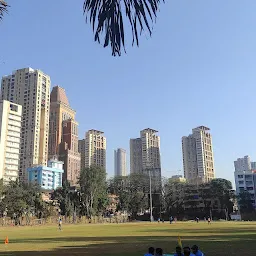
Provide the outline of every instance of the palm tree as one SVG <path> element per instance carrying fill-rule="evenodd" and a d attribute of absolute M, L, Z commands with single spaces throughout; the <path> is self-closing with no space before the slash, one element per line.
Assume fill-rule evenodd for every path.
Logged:
<path fill-rule="evenodd" d="M 104 42 L 104 48 L 111 44 L 112 51 L 112 55 L 116 57 L 117 53 L 120 57 L 122 50 L 122 46 L 125 52 L 125 44 L 124 23 L 123 16 L 127 16 L 126 17 L 131 26 L 133 39 L 132 44 L 136 43 L 139 47 L 138 32 L 139 30 L 141 34 L 145 30 L 147 30 L 151 36 L 152 32 L 152 26 L 149 24 L 154 22 L 157 15 L 157 11 L 159 10 L 160 3 L 164 2 L 164 0 L 85 0 L 83 8 L 86 19 L 88 18 L 93 28 L 95 41 L 101 42 L 101 34 L 103 34 Z"/>
<path fill-rule="evenodd" d="M 8 12 L 7 11 L 7 7 L 8 7 L 7 3 L 3 0 L 0 0 L 0 20 L 2 20 L 4 13 Z"/>
<path fill-rule="evenodd" d="M 139 45 L 139 39 L 138 34 L 148 30 L 150 37 L 152 33 L 152 25 L 155 21 L 160 4 L 165 2 L 165 0 L 84 0 L 83 11 L 87 21 L 89 20 L 92 26 L 94 34 L 94 40 L 99 42 L 104 41 L 104 47 L 111 45 L 113 56 L 121 55 L 122 49 L 125 51 L 125 41 L 124 24 L 125 20 L 123 18 L 125 15 L 127 23 L 131 25 L 132 35 L 132 46 L 135 42 L 138 47 Z M 8 5 L 4 0 L 0 0 L 0 21 L 3 17 L 4 13 L 6 13 Z"/>

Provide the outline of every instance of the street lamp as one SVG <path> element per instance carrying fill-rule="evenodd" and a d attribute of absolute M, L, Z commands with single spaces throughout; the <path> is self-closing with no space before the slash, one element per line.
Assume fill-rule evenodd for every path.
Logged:
<path fill-rule="evenodd" d="M 151 175 L 151 171 L 149 168 L 149 174 L 150 188 L 150 221 L 152 222 L 154 221 L 153 214 L 153 207 L 152 192 L 152 182 Z"/>

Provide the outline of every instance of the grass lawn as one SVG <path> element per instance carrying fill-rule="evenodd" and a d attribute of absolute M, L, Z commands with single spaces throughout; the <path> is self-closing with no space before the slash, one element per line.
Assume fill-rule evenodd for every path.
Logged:
<path fill-rule="evenodd" d="M 173 252 L 177 243 L 177 237 L 179 233 L 181 235 L 183 246 L 197 244 L 205 252 L 206 256 L 228 256 L 236 255 L 256 256 L 256 222 L 217 222 L 210 225 L 202 222 L 198 224 L 192 222 L 171 224 L 165 223 L 143 223 L 121 224 L 113 224 L 97 225 L 93 224 L 87 225 L 64 225 L 62 231 L 59 231 L 56 226 L 13 227 L 4 228 L 0 228 L 0 255 L 34 256 L 62 256 L 73 255 L 78 256 L 82 255 L 93 256 L 99 255 L 110 256 L 142 256 L 146 251 L 149 246 L 162 247 L 166 253 Z M 7 235 L 9 239 L 9 244 L 4 246 L 4 240 Z"/>

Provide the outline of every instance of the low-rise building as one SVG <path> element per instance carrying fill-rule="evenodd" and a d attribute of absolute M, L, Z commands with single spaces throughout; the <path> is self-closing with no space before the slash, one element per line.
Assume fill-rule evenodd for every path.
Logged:
<path fill-rule="evenodd" d="M 235 175 L 236 193 L 238 196 L 242 191 L 247 191 L 250 193 L 251 197 L 251 201 L 254 207 L 256 208 L 256 171 L 252 170 L 248 171 L 235 171 Z"/>
<path fill-rule="evenodd" d="M 64 172 L 63 167 L 64 162 L 53 159 L 48 161 L 48 166 L 38 165 L 27 169 L 28 173 L 28 177 L 29 183 L 31 183 L 38 184 L 42 189 L 49 190 L 54 190 L 58 188 L 58 187 L 62 187 L 62 176 Z"/>

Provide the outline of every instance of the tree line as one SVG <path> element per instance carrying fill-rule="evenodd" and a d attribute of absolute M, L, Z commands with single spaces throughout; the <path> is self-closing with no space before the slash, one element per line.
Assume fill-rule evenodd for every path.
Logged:
<path fill-rule="evenodd" d="M 17 181 L 12 181 L 6 185 L 0 182 L 0 211 L 2 216 L 6 216 L 14 218 L 34 216 L 38 218 L 46 218 L 51 215 L 58 213 L 66 217 L 75 216 L 85 216 L 89 218 L 93 216 L 106 216 L 117 213 L 126 213 L 132 219 L 149 219 L 150 192 L 149 181 L 149 176 L 144 174 L 133 174 L 123 177 L 117 177 L 106 180 L 106 170 L 97 166 L 93 166 L 82 170 L 76 187 L 72 187 L 68 182 L 64 182 L 62 187 L 57 189 L 51 193 L 51 198 L 50 202 L 45 202 L 42 197 L 42 191 L 38 185 L 22 183 Z M 224 179 L 215 179 L 207 183 L 194 185 L 165 178 L 159 179 L 152 177 L 152 189 L 153 215 L 155 219 L 159 218 L 164 219 L 174 216 L 180 219 L 199 217 L 224 218 L 228 219 L 231 212 L 233 212 L 234 205 L 238 199 L 241 212 L 253 212 L 254 210 L 250 194 L 246 190 L 236 198 L 231 182 Z M 112 198 L 109 196 L 114 194 L 117 199 L 114 203 L 114 208 L 110 206 Z"/>

